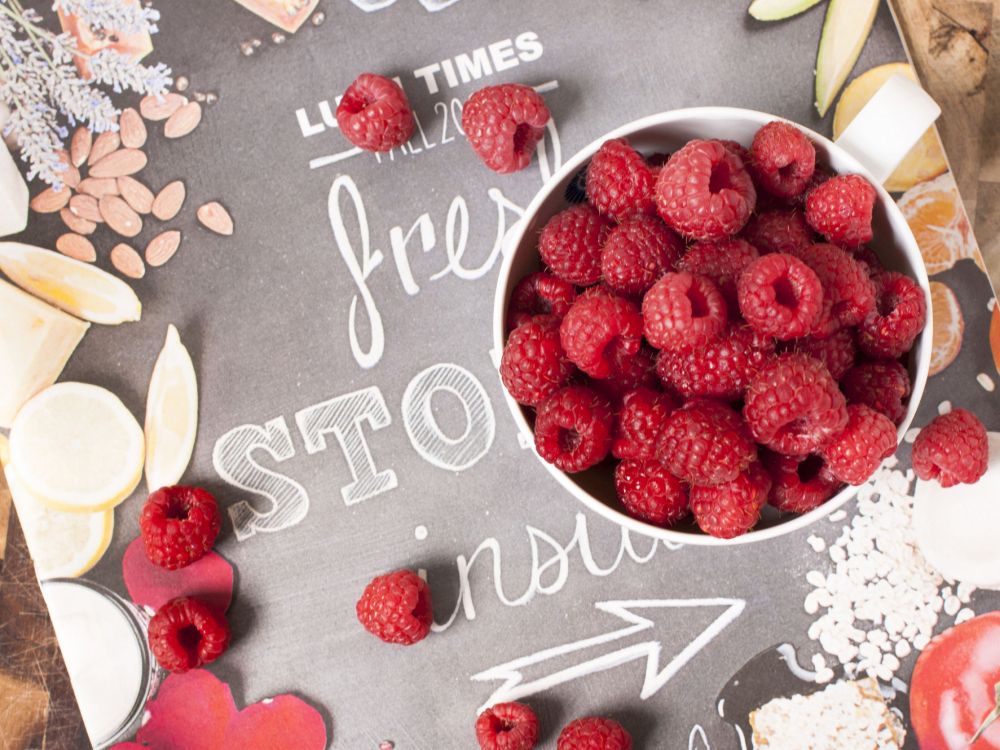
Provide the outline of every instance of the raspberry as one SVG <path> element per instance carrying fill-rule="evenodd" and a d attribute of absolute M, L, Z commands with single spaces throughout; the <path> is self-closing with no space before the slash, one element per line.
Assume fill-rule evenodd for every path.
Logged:
<path fill-rule="evenodd" d="M 885 270 L 885 269 L 880 259 L 873 249 L 867 245 L 845 246 L 844 251 L 850 253 L 852 257 L 864 267 L 869 276 L 875 276 Z"/>
<path fill-rule="evenodd" d="M 759 368 L 773 355 L 775 348 L 774 339 L 758 333 L 748 326 L 735 326 L 723 335 L 699 347 L 693 347 L 674 352 L 663 350 L 657 360 L 657 372 L 663 383 L 672 388 L 685 397 L 706 396 L 729 400 L 734 400 L 740 397 Z"/>
<path fill-rule="evenodd" d="M 410 570 L 402 569 L 374 578 L 366 587 L 356 605 L 356 614 L 359 621 L 367 631 L 387 643 L 411 645 L 423 640 L 429 633 L 433 617 L 430 590 L 426 581 Z"/>
<path fill-rule="evenodd" d="M 543 261 L 556 276 L 577 285 L 588 286 L 601 280 L 601 250 L 611 225 L 592 207 L 586 204 L 578 204 L 562 211 L 551 218 L 542 230 L 539 240 L 539 252 Z"/>
<path fill-rule="evenodd" d="M 537 272 L 524 277 L 513 290 L 508 311 L 508 329 L 512 330 L 539 314 L 551 314 L 561 319 L 566 313 L 576 297 L 576 291 L 572 283 L 543 272 Z"/>
<path fill-rule="evenodd" d="M 624 222 L 610 232 L 601 251 L 601 266 L 604 282 L 614 290 L 628 294 L 644 294 L 666 272 L 671 269 L 674 263 L 683 251 L 683 242 L 656 217 L 639 217 Z"/>
<path fill-rule="evenodd" d="M 847 329 L 842 329 L 825 338 L 808 337 L 791 341 L 786 351 L 795 351 L 802 352 L 815 358 L 822 362 L 830 373 L 834 380 L 839 380 L 854 366 L 857 356 L 857 348 L 855 344 L 853 332 Z"/>
<path fill-rule="evenodd" d="M 716 142 L 721 144 L 729 153 L 738 157 L 744 166 L 748 165 L 751 159 L 749 150 L 737 141 L 731 140 L 716 139 Z"/>
<path fill-rule="evenodd" d="M 227 649 L 230 639 L 230 627 L 222 614 L 198 599 L 182 596 L 171 600 L 162 605 L 150 620 L 148 627 L 148 641 L 153 654 L 162 668 L 171 672 L 180 673 L 206 665 L 214 661 Z"/>
<path fill-rule="evenodd" d="M 509 336 L 501 357 L 500 370 L 501 379 L 508 392 L 518 403 L 530 406 L 536 406 L 568 382 L 574 371 L 573 365 L 567 358 L 560 341 L 560 321 L 554 316 L 538 316 L 514 330 Z"/>
<path fill-rule="evenodd" d="M 614 434 L 611 450 L 612 455 L 620 459 L 651 459 L 655 457 L 657 440 L 669 415 L 677 406 L 675 400 L 668 394 L 644 387 L 640 387 L 623 394 L 621 407 L 615 417 Z"/>
<path fill-rule="evenodd" d="M 923 329 L 926 321 L 926 303 L 923 291 L 914 280 L 902 274 L 890 271 L 882 273 L 875 278 L 877 292 L 876 309 L 859 326 L 858 347 L 870 357 L 892 359 L 899 357 L 911 349 L 916 338 Z"/>
<path fill-rule="evenodd" d="M 657 526 L 664 527 L 672 526 L 687 517 L 689 511 L 687 491 L 681 481 L 669 472 L 665 466 L 658 461 L 652 460 L 630 460 L 619 462 L 615 472 L 615 484 L 618 496 L 629 515 Z"/>
<path fill-rule="evenodd" d="M 481 750 L 532 750 L 535 746 L 538 735 L 538 720 L 533 710 L 523 703 L 509 702 L 496 704 L 479 715 L 475 725 L 476 736 Z"/>
<path fill-rule="evenodd" d="M 816 273 L 823 287 L 823 312 L 812 334 L 820 337 L 828 336 L 840 328 L 857 325 L 873 311 L 875 306 L 875 286 L 869 277 L 864 266 L 842 249 L 826 243 L 816 243 L 793 254 L 800 258 Z"/>
<path fill-rule="evenodd" d="M 637 306 L 625 298 L 602 294 L 592 294 L 578 297 L 560 324 L 560 340 L 567 357 L 583 372 L 595 378 L 606 378 L 612 374 L 614 361 L 613 356 L 616 351 L 623 355 L 633 355 L 638 352 L 642 340 L 643 319 Z"/>
<path fill-rule="evenodd" d="M 843 377 L 840 386 L 849 403 L 864 404 L 884 414 L 897 425 L 903 421 L 907 412 L 906 402 L 911 390 L 910 378 L 906 369 L 896 360 L 883 360 L 871 362 L 863 362 L 851 368 Z"/>
<path fill-rule="evenodd" d="M 987 433 L 983 424 L 975 415 L 963 409 L 954 409 L 937 417 L 920 431 L 913 445 L 912 464 L 917 477 L 925 481 L 937 480 L 944 489 L 961 483 L 974 484 L 985 474 L 989 461 L 989 445 Z"/>
<path fill-rule="evenodd" d="M 816 454 L 805 457 L 786 456 L 767 451 L 762 455 L 762 460 L 772 480 L 769 503 L 781 512 L 806 513 L 820 506 L 836 493 L 841 484 L 826 471 L 824 460 Z"/>
<path fill-rule="evenodd" d="M 499 173 L 512 173 L 526 168 L 530 163 L 536 146 L 550 118 L 550 113 L 542 97 L 530 87 L 518 84 L 503 84 L 488 86 L 473 93 L 465 103 L 462 112 L 462 128 L 475 152 L 489 169 Z"/>
<path fill-rule="evenodd" d="M 746 392 L 743 413 L 746 422 L 757 441 L 777 452 L 788 455 L 805 455 L 816 450 L 831 437 L 843 429 L 847 421 L 846 402 L 836 383 L 820 360 L 801 353 L 784 353 L 764 365 L 752 380 Z"/>
<path fill-rule="evenodd" d="M 788 123 L 780 121 L 773 121 L 761 127 L 756 133 L 750 148 L 750 169 L 758 184 L 772 194 L 785 199 L 792 198 L 804 192 L 815 170 L 816 149 L 799 129 Z"/>
<path fill-rule="evenodd" d="M 653 176 L 643 157 L 634 150 L 625 139 L 613 139 L 605 142 L 592 158 L 587 171 L 586 192 L 591 204 L 603 215 L 617 223 L 638 215 L 651 215 L 655 213 L 652 196 L 654 184 Z"/>
<path fill-rule="evenodd" d="M 541 457 L 563 471 L 569 473 L 582 471 L 602 461 L 609 452 L 612 438 L 613 416 L 608 401 L 592 388 L 576 385 L 567 387 L 552 395 L 539 406 L 534 426 L 536 450 Z"/>
<path fill-rule="evenodd" d="M 682 272 L 664 274 L 644 296 L 642 307 L 645 335 L 650 344 L 661 349 L 677 349 L 705 344 L 723 331 L 727 323 L 727 313 L 726 304 L 719 289 L 708 279 L 702 276 Z"/>
<path fill-rule="evenodd" d="M 221 521 L 217 503 L 213 495 L 203 488 L 183 486 L 172 486 L 158 489 L 149 496 L 140 514 L 140 530 L 147 556 L 155 564 L 170 570 L 182 568 L 203 557 L 212 547 L 219 533 Z"/>
<path fill-rule="evenodd" d="M 352 144 L 367 151 L 384 152 L 400 146 L 409 140 L 415 128 L 411 109 L 404 91 L 394 80 L 375 74 L 363 73 L 345 91 L 336 110 L 336 117 L 339 129 Z"/>
<path fill-rule="evenodd" d="M 657 210 L 667 224 L 684 236 L 697 240 L 713 240 L 736 234 L 744 225 L 755 207 L 756 193 L 751 178 L 740 159 L 717 141 L 692 140 L 673 155 L 660 171 L 655 188 Z"/>
<path fill-rule="evenodd" d="M 762 257 L 748 266 L 737 282 L 737 291 L 741 313 L 749 324 L 760 333 L 784 340 L 801 337 L 810 332 L 817 322 L 822 311 L 823 293 L 821 283 L 815 272 L 802 261 L 792 255 L 781 253 L 772 253 Z"/>
<path fill-rule="evenodd" d="M 872 214 L 877 192 L 864 177 L 855 174 L 834 176 L 809 192 L 806 199 L 806 219 L 810 226 L 833 243 L 852 246 L 867 243 L 872 239 Z"/>
<path fill-rule="evenodd" d="M 563 728 L 557 740 L 557 750 L 632 750 L 632 739 L 628 732 L 616 721 L 609 719 L 597 717 L 585 717 L 573 721 Z"/>
<path fill-rule="evenodd" d="M 743 238 L 752 244 L 762 253 L 794 253 L 814 243 L 814 236 L 802 212 L 797 210 L 771 210 L 759 213 L 751 218 L 741 234 Z"/>
<path fill-rule="evenodd" d="M 731 316 L 738 314 L 738 301 L 736 287 L 736 282 L 743 270 L 759 257 L 757 249 L 743 239 L 733 237 L 711 242 L 699 242 L 689 247 L 687 251 L 675 264 L 676 270 L 707 277 L 719 287 Z"/>
<path fill-rule="evenodd" d="M 700 529 L 715 537 L 729 539 L 743 535 L 752 529 L 760 518 L 761 509 L 766 502 L 771 483 L 769 475 L 758 462 L 754 462 L 743 472 L 730 481 L 714 486 L 693 485 L 690 490 L 690 500 L 691 510 Z"/>
<path fill-rule="evenodd" d="M 752 436 L 738 413 L 724 403 L 707 399 L 691 399 L 669 416 L 657 444 L 657 456 L 674 475 L 693 484 L 712 485 L 732 481 L 756 458 L 756 449 Z"/>
<path fill-rule="evenodd" d="M 590 385 L 607 396 L 610 401 L 617 403 L 628 392 L 640 387 L 653 388 L 658 387 L 659 382 L 655 372 L 655 353 L 644 344 L 635 355 L 626 355 L 621 347 L 613 348 L 611 356 L 611 374 L 606 378 L 592 381 Z"/>
<path fill-rule="evenodd" d="M 826 468 L 832 476 L 841 481 L 853 485 L 861 485 L 867 481 L 885 458 L 893 454 L 897 446 L 897 435 L 895 425 L 884 415 L 862 404 L 852 404 L 847 407 L 848 419 L 846 427 L 820 447 L 820 454 L 826 462 Z"/>

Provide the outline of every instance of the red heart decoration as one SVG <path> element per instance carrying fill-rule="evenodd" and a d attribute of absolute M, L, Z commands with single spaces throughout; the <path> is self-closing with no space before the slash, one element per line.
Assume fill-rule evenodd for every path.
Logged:
<path fill-rule="evenodd" d="M 137 538 L 127 548 L 122 561 L 124 581 L 130 597 L 136 604 L 148 606 L 155 610 L 173 598 L 180 596 L 189 596 L 200 600 L 223 611 L 227 610 L 232 600 L 234 575 L 231 564 L 215 552 L 210 552 L 189 566 L 172 571 L 153 564 L 148 558 L 141 538 Z"/>
<path fill-rule="evenodd" d="M 226 750 L 324 750 L 327 746 L 327 736 L 325 723 L 317 710 L 294 695 L 284 694 L 246 707 L 232 718 L 227 729 L 222 747 Z"/>
<path fill-rule="evenodd" d="M 238 713 L 229 687 L 207 670 L 193 670 L 187 673 L 170 674 L 161 685 L 154 699 L 147 702 L 146 709 L 150 719 L 138 730 L 136 740 L 157 750 L 218 750 L 222 747 L 229 723 Z"/>

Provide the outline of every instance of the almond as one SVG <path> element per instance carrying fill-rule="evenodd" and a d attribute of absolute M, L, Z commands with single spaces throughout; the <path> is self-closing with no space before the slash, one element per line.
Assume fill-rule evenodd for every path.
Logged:
<path fill-rule="evenodd" d="M 153 207 L 154 196 L 151 190 L 138 180 L 130 176 L 117 177 L 117 184 L 118 192 L 133 210 L 141 214 L 149 214 Z"/>
<path fill-rule="evenodd" d="M 139 108 L 142 115 L 146 120 L 153 121 L 165 120 L 188 102 L 187 98 L 177 93 L 169 93 L 162 95 L 149 95 L 143 98 L 140 102 Z"/>
<path fill-rule="evenodd" d="M 75 214 L 68 208 L 64 208 L 60 210 L 60 215 L 64 223 L 72 231 L 78 234 L 84 235 L 88 235 L 94 232 L 96 228 L 96 223 Z"/>
<path fill-rule="evenodd" d="M 198 208 L 196 214 L 199 221 L 208 229 L 222 235 L 232 235 L 234 230 L 234 226 L 232 218 L 226 210 L 220 203 L 214 201 L 205 204 Z"/>
<path fill-rule="evenodd" d="M 140 148 L 145 144 L 147 137 L 147 129 L 139 113 L 134 108 L 127 108 L 123 110 L 119 119 L 120 127 L 120 136 L 122 145 L 128 148 Z"/>
<path fill-rule="evenodd" d="M 92 243 L 86 238 L 78 234 L 72 233 L 66 233 L 57 238 L 56 243 L 57 250 L 67 256 L 85 262 L 92 262 L 96 260 L 96 252 Z"/>
<path fill-rule="evenodd" d="M 112 194 L 118 194 L 118 187 L 115 178 L 103 178 L 87 177 L 80 182 L 77 188 L 79 192 L 86 194 L 99 199 L 105 195 Z"/>
<path fill-rule="evenodd" d="M 92 166 L 89 173 L 93 177 L 116 177 L 133 174 L 142 170 L 147 165 L 147 156 L 142 150 L 123 148 L 110 153 Z"/>
<path fill-rule="evenodd" d="M 167 184 L 155 197 L 152 207 L 152 212 L 154 216 L 162 221 L 168 221 L 176 216 L 184 202 L 186 195 L 184 183 L 178 180 Z"/>
<path fill-rule="evenodd" d="M 158 235 L 152 239 L 146 247 L 145 252 L 145 257 L 146 261 L 150 266 L 157 267 L 161 266 L 167 262 L 176 252 L 179 246 L 181 239 L 181 233 L 176 230 L 168 230 Z"/>
<path fill-rule="evenodd" d="M 103 223 L 103 219 L 100 213 L 97 199 L 89 195 L 77 194 L 72 197 L 69 202 L 69 208 L 72 213 L 77 216 L 92 222 Z"/>
<path fill-rule="evenodd" d="M 202 110 L 199 102 L 189 102 L 179 109 L 167 119 L 164 128 L 164 136 L 172 139 L 181 137 L 188 134 L 194 130 L 200 122 L 202 114 Z"/>
<path fill-rule="evenodd" d="M 94 140 L 87 161 L 88 166 L 92 166 L 109 154 L 118 149 L 120 145 L 120 136 L 118 132 L 106 131 L 99 134 Z"/>
<path fill-rule="evenodd" d="M 99 200 L 99 210 L 109 228 L 121 235 L 127 237 L 133 237 L 139 234 L 142 228 L 142 219 L 122 198 L 116 195 L 106 195 Z"/>
<path fill-rule="evenodd" d="M 76 167 L 82 166 L 86 161 L 91 151 L 92 143 L 92 134 L 89 128 L 85 126 L 82 126 L 77 128 L 72 137 L 70 150 L 71 162 Z"/>
<path fill-rule="evenodd" d="M 126 243 L 119 243 L 113 247 L 110 253 L 110 259 L 113 266 L 121 273 L 129 278 L 138 279 L 142 278 L 145 274 L 145 265 L 139 253 Z"/>
<path fill-rule="evenodd" d="M 60 210 L 68 204 L 73 192 L 65 185 L 59 190 L 50 187 L 37 194 L 31 201 L 29 205 L 32 210 L 38 213 L 53 213 Z"/>

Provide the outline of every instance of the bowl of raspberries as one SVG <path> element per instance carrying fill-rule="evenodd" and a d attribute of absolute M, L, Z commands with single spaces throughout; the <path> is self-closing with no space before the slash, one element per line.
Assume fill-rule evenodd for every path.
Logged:
<path fill-rule="evenodd" d="M 842 506 L 896 449 L 923 395 L 932 350 L 928 278 L 915 239 L 893 200 L 857 158 L 816 132 L 766 113 L 734 108 L 709 107 L 670 111 L 632 122 L 594 141 L 566 163 L 533 200 L 512 236 L 500 274 L 494 312 L 494 334 L 505 392 L 516 422 L 556 480 L 589 508 L 630 529 L 678 543 L 729 544 L 761 540 L 798 529 Z"/>

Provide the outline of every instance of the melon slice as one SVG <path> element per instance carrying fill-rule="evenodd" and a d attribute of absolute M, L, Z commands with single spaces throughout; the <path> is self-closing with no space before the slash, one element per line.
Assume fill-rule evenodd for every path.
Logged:
<path fill-rule="evenodd" d="M 747 11 L 754 18 L 761 21 L 773 21 L 785 19 L 801 13 L 816 5 L 821 0 L 754 0 Z"/>
<path fill-rule="evenodd" d="M 855 64 L 872 28 L 879 5 L 878 0 L 830 0 L 821 35 L 817 59 L 815 87 L 816 105 L 820 115 L 825 115 Z"/>

